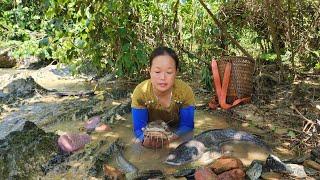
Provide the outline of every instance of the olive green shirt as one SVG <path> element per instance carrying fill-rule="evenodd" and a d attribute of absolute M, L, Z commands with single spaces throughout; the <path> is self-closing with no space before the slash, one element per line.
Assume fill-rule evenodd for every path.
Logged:
<path fill-rule="evenodd" d="M 179 109 L 184 107 L 191 106 L 195 106 L 195 99 L 194 94 L 190 86 L 182 80 L 176 79 L 174 83 L 173 88 L 171 100 L 169 107 L 164 107 L 158 102 L 157 98 L 154 94 L 152 84 L 150 78 L 140 83 L 135 89 L 132 96 L 132 105 L 131 103 L 132 108 L 148 108 L 149 122 L 157 120 L 161 120 L 167 122 L 170 127 L 177 127 L 179 122 Z"/>

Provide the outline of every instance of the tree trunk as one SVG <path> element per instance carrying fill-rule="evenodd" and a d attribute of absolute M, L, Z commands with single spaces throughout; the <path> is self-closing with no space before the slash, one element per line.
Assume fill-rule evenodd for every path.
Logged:
<path fill-rule="evenodd" d="M 292 27 L 292 19 L 291 4 L 291 0 L 287 0 L 288 7 L 287 11 L 288 9 L 288 34 L 290 46 L 291 56 L 290 55 L 290 60 L 292 67 L 293 71 L 293 75 L 295 75 L 295 63 L 294 61 L 295 53 L 293 40 L 294 36 L 293 38 Z"/>
<path fill-rule="evenodd" d="M 273 16 L 272 9 L 275 9 L 270 6 L 270 2 L 269 0 L 265 0 L 265 10 L 267 14 L 267 22 L 270 29 L 271 36 L 272 38 L 272 42 L 274 49 L 275 53 L 276 51 L 277 59 L 276 59 L 278 66 L 279 66 L 281 75 L 280 74 L 279 80 L 281 80 L 283 79 L 282 74 L 283 72 L 282 67 L 282 63 L 281 54 L 279 46 L 278 35 L 277 37 L 278 33 L 275 24 L 273 21 L 273 18 L 276 16 Z"/>

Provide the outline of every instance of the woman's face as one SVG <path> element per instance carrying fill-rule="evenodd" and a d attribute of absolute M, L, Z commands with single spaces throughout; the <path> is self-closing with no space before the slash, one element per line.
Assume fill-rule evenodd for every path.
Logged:
<path fill-rule="evenodd" d="M 167 91 L 170 91 L 174 84 L 175 78 L 177 73 L 176 66 L 174 59 L 171 56 L 167 55 L 159 55 L 161 56 L 156 56 L 152 61 L 151 67 L 150 70 L 150 77 L 154 90 L 159 91 L 157 92 L 163 93 Z"/>

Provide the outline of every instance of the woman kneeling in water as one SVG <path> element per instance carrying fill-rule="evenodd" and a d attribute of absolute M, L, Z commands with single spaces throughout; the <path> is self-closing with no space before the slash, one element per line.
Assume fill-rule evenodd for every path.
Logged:
<path fill-rule="evenodd" d="M 132 102 L 131 106 L 132 110 L 133 128 L 135 137 L 137 142 L 141 142 L 143 146 L 151 148 L 159 148 L 173 140 L 176 139 L 185 134 L 193 131 L 194 125 L 195 99 L 194 94 L 190 86 L 180 79 L 175 79 L 178 71 L 179 59 L 175 52 L 171 48 L 165 47 L 157 47 L 151 54 L 149 63 L 150 67 L 149 71 L 150 75 L 150 79 L 141 82 L 135 89 L 132 96 Z M 161 120 L 167 123 L 167 124 L 174 134 L 171 139 L 164 140 L 150 137 L 145 135 L 143 130 L 151 121 Z"/>

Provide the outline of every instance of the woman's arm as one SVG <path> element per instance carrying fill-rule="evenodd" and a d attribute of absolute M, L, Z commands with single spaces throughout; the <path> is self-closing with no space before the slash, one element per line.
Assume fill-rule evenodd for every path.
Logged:
<path fill-rule="evenodd" d="M 177 131 L 175 133 L 179 136 L 180 136 L 193 130 L 194 128 L 194 115 L 195 107 L 191 105 L 180 109 L 179 114 L 179 125 Z"/>
<path fill-rule="evenodd" d="M 148 110 L 145 108 L 131 108 L 132 111 L 133 127 L 135 137 L 141 141 L 143 140 L 144 136 L 142 129 L 143 128 L 147 125 L 148 119 Z"/>

